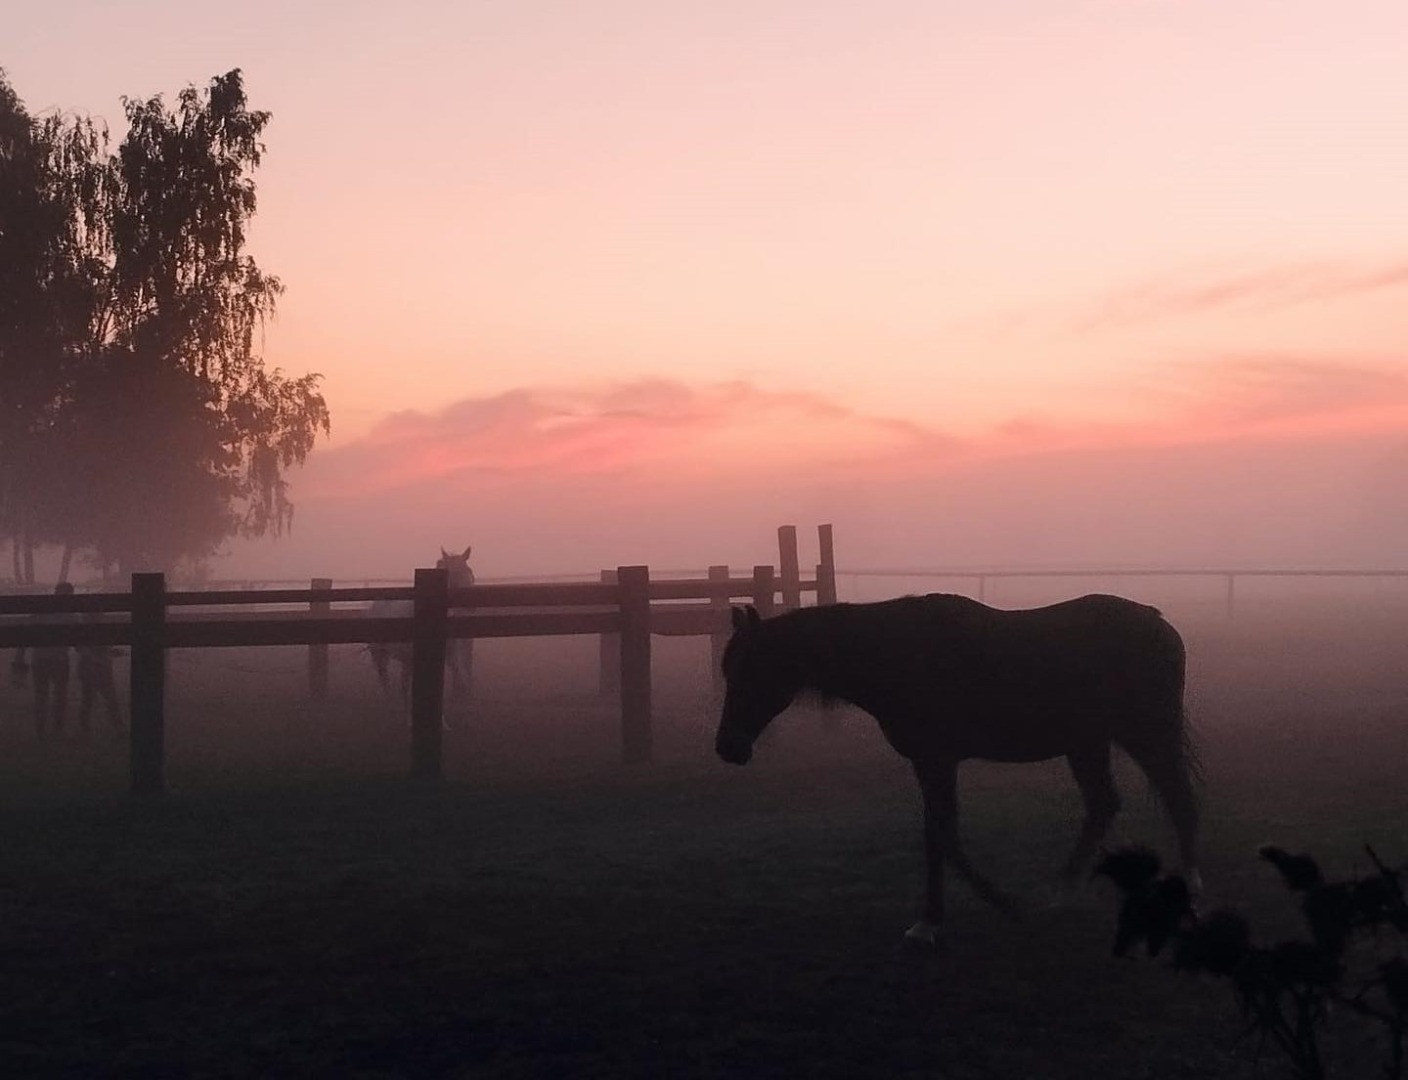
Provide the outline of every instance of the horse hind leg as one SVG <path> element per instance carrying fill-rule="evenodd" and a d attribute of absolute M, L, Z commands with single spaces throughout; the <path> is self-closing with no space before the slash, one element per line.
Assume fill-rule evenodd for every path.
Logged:
<path fill-rule="evenodd" d="M 1121 802 L 1111 769 L 1111 745 L 1105 742 L 1094 746 L 1082 748 L 1067 755 L 1068 763 L 1081 795 L 1084 806 L 1084 819 L 1075 844 L 1062 872 L 1061 895 L 1070 893 L 1089 865 L 1098 847 L 1105 837 L 1121 806 Z"/>
<path fill-rule="evenodd" d="M 1165 806 L 1177 837 L 1182 871 L 1191 891 L 1196 896 L 1202 892 L 1202 879 L 1198 869 L 1197 846 L 1199 827 L 1199 814 L 1194 786 L 1194 768 L 1180 730 L 1154 738 L 1122 740 L 1120 744 L 1146 775 Z"/>

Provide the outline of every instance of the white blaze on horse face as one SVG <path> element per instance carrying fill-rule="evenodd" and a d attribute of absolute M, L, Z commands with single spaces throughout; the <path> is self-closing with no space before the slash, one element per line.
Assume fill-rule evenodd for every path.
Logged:
<path fill-rule="evenodd" d="M 751 757 L 754 738 L 750 734 L 740 731 L 736 721 L 731 720 L 729 708 L 726 706 L 716 738 L 715 752 L 726 762 L 737 765 L 746 764 Z"/>
<path fill-rule="evenodd" d="M 937 941 L 938 927 L 934 924 L 921 919 L 910 927 L 905 934 L 905 939 L 919 942 L 926 945 L 935 945 Z"/>

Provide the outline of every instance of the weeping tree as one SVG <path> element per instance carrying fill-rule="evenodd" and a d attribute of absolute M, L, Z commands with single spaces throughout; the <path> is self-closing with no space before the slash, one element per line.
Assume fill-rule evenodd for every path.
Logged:
<path fill-rule="evenodd" d="M 238 68 L 200 90 L 188 86 L 171 105 L 160 96 L 124 102 L 128 130 L 114 156 L 105 131 L 85 119 L 29 119 L 15 98 L 11 113 L 34 175 L 15 173 L 16 199 L 42 208 L 33 240 L 20 254 L 21 272 L 40 294 L 60 280 L 43 327 L 0 344 L 0 405 L 8 404 L 10 382 L 26 388 L 9 436 L 0 429 L 0 526 L 16 538 L 16 551 L 39 541 L 84 551 L 102 567 L 169 569 L 181 558 L 203 559 L 233 535 L 278 536 L 293 524 L 287 471 L 304 461 L 330 420 L 316 374 L 293 377 L 265 368 L 259 346 L 283 286 L 246 252 L 247 229 L 257 207 L 253 174 L 261 162 L 268 112 L 250 111 Z"/>

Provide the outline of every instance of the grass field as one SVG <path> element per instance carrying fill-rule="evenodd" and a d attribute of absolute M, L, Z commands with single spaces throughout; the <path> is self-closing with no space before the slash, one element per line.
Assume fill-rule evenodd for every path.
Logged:
<path fill-rule="evenodd" d="M 1239 1077 L 1279 1075 L 1274 1056 L 1255 1067 L 1224 987 L 1172 975 L 1160 961 L 1111 959 L 1114 895 L 1099 884 L 1072 905 L 1006 920 L 955 886 L 946 949 L 929 957 L 897 950 L 921 885 L 916 786 L 861 715 L 785 715 L 744 770 L 715 762 L 704 643 L 657 639 L 657 765 L 620 767 L 615 707 L 594 697 L 595 641 L 480 642 L 478 705 L 447 741 L 447 783 L 430 789 L 405 781 L 409 738 L 355 649 L 335 651 L 332 700 L 310 708 L 299 650 L 213 650 L 172 655 L 167 798 L 143 804 L 125 797 L 126 745 L 109 735 L 36 746 L 24 695 L 0 690 L 0 1076 L 378 1076 Z M 1206 875 L 1211 903 L 1237 903 L 1270 930 L 1295 927 L 1283 890 L 1253 852 L 1266 839 L 1316 853 L 1337 873 L 1363 868 L 1363 841 L 1395 860 L 1408 859 L 1408 670 L 1400 637 L 1404 614 L 1341 604 L 1189 621 L 1193 708 L 1206 761 Z M 1072 837 L 1078 802 L 1061 766 L 969 766 L 962 773 L 966 838 L 976 860 L 1002 883 L 1041 900 Z M 1171 847 L 1160 810 L 1124 762 L 1119 837 Z M 1373 1048 L 1354 1029 L 1336 1050 L 1344 1076 L 1372 1076 Z"/>

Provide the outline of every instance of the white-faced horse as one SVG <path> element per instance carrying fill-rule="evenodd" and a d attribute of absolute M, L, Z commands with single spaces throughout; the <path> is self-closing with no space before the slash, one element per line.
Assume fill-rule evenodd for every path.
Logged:
<path fill-rule="evenodd" d="M 393 660 L 399 667 L 398 701 L 409 706 L 411 689 L 412 649 L 410 642 L 378 642 L 368 646 L 383 691 L 390 695 L 394 694 L 389 669 Z M 470 696 L 473 668 L 473 639 L 450 639 L 446 649 L 446 666 L 450 676 L 447 699 L 467 702 Z M 435 567 L 449 571 L 449 584 L 451 589 L 472 586 L 475 580 L 469 561 L 472 548 L 468 545 L 461 554 L 453 554 L 442 549 Z M 373 601 L 367 608 L 368 615 L 383 617 L 408 617 L 414 612 L 413 602 L 398 600 Z"/>

